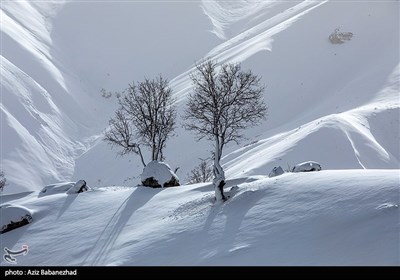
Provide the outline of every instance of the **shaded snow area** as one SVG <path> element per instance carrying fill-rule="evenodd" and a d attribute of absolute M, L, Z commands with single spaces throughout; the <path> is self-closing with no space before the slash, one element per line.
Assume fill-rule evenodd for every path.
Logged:
<path fill-rule="evenodd" d="M 116 157 L 114 151 L 102 141 L 104 131 L 117 106 L 114 92 L 124 90 L 130 83 L 161 74 L 169 79 L 177 104 L 178 116 L 181 116 L 192 87 L 189 75 L 194 69 L 193 63 L 207 57 L 223 62 L 241 62 L 244 70 L 249 69 L 262 77 L 261 82 L 266 85 L 265 101 L 269 108 L 268 119 L 259 126 L 245 131 L 246 139 L 238 145 L 231 143 L 225 147 L 222 162 L 227 178 L 266 175 L 276 166 L 288 167 L 309 160 L 316 160 L 326 169 L 399 169 L 399 86 L 399 1 L 262 1 L 254 0 L 222 1 L 68 1 L 50 0 L 46 1 L 3 1 L 0 10 L 2 20 L 1 85 L 0 115 L 2 122 L 1 141 L 2 151 L 1 165 L 9 184 L 3 191 L 9 193 L 41 189 L 47 184 L 85 179 L 89 186 L 96 187 L 119 184 L 138 185 L 143 168 L 138 156 Z M 212 147 L 205 141 L 196 143 L 193 135 L 178 125 L 176 136 L 168 140 L 165 151 L 166 161 L 174 169 L 179 166 L 178 177 L 185 178 L 196 165 L 199 158 L 209 158 Z M 342 44 L 331 44 L 332 33 Z M 112 93 L 108 98 L 100 93 L 102 88 Z M 149 158 L 148 151 L 144 149 L 144 158 Z"/>
<path fill-rule="evenodd" d="M 22 226 L 31 222 L 32 220 L 32 211 L 22 206 L 18 205 L 9 204 L 5 204 L 0 206 L 0 229 L 2 234 L 6 232 L 14 229 L 14 228 Z M 3 246 L 3 242 L 2 243 Z"/>
<path fill-rule="evenodd" d="M 106 187 L 72 196 L 64 194 L 40 197 L 37 192 L 11 196 L 12 203 L 25 206 L 35 213 L 35 219 L 31 224 L 1 235 L 2 246 L 17 250 L 23 245 L 29 245 L 29 254 L 18 257 L 18 265 L 400 265 L 399 250 L 399 188 L 400 176 L 398 171 L 371 170 L 323 171 L 318 172 L 298 173 L 288 173 L 272 178 L 242 178 L 227 182 L 226 191 L 231 197 L 226 203 L 214 204 L 214 193 L 212 185 L 204 183 L 173 188 L 159 189 L 140 187 Z M 0 265 L 9 265 L 3 261 Z"/>
<path fill-rule="evenodd" d="M 0 171 L 4 172 L 7 184 L 0 196 L 1 226 L 11 225 L 12 230 L 0 234 L 1 246 L 16 251 L 25 249 L 17 259 L 18 265 L 376 265 L 400 265 L 399 246 L 400 144 L 400 13 L 400 1 L 343 1 L 335 0 L 279 1 L 240 0 L 234 1 L 78 1 L 48 0 L 44 1 L 2 1 L 0 9 L 1 25 Z M 200 159 L 211 160 L 213 145 L 204 139 L 196 143 L 195 135 L 184 130 L 182 118 L 189 94 L 193 92 L 190 76 L 195 69 L 195 62 L 206 58 L 223 63 L 240 62 L 243 70 L 251 70 L 265 86 L 264 100 L 268 107 L 268 118 L 257 127 L 245 129 L 243 141 L 225 145 L 221 161 L 226 177 L 226 203 L 215 203 L 214 187 L 209 183 L 186 185 L 183 180 L 178 188 L 147 188 L 139 185 L 148 175 L 163 185 L 174 176 L 186 179 Z M 153 78 L 160 74 L 168 80 L 176 102 L 177 126 L 174 136 L 169 138 L 163 151 L 166 163 L 150 163 L 144 171 L 139 155 L 116 156 L 117 149 L 112 149 L 103 140 L 108 121 L 118 107 L 117 92 L 122 92 L 131 83 Z M 299 171 L 323 170 L 317 172 L 288 172 L 300 162 Z M 146 146 L 142 144 L 144 160 L 151 158 Z M 1 266 L 9 264 L 2 259 Z"/>

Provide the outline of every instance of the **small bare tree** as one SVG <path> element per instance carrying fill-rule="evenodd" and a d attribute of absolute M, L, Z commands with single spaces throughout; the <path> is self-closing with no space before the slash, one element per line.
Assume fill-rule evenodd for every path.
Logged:
<path fill-rule="evenodd" d="M 118 154 L 124 155 L 132 152 L 140 156 L 143 166 L 146 166 L 141 149 L 141 145 L 148 147 L 151 152 L 151 160 L 155 160 L 160 161 L 164 160 L 163 148 L 165 148 L 167 139 L 171 136 L 175 128 L 176 120 L 176 112 L 172 95 L 172 90 L 169 88 L 167 80 L 160 76 L 153 80 L 146 79 L 142 82 L 132 83 L 125 92 L 119 99 L 119 107 L 116 112 L 114 117 L 109 120 L 109 127 L 105 134 L 104 140 L 113 146 L 118 146 L 123 149 Z"/>
<path fill-rule="evenodd" d="M 1 169 L 0 172 L 0 191 L 1 193 L 6 185 L 6 179 L 3 171 Z"/>
<path fill-rule="evenodd" d="M 199 165 L 194 168 L 191 172 L 189 176 L 189 184 L 208 182 L 212 180 L 213 173 L 213 169 L 209 166 L 206 160 L 202 159 Z"/>
<path fill-rule="evenodd" d="M 191 76 L 194 87 L 193 93 L 189 96 L 187 106 L 185 110 L 185 128 L 196 132 L 198 140 L 205 138 L 214 142 L 214 151 L 213 156 L 214 160 L 213 171 L 216 200 L 226 200 L 223 192 L 223 188 L 225 184 L 225 174 L 220 162 L 224 146 L 232 141 L 237 143 L 242 137 L 241 131 L 250 126 L 258 124 L 261 119 L 265 117 L 267 108 L 263 100 L 263 94 L 264 88 L 260 83 L 260 78 L 249 71 L 242 71 L 240 64 L 223 64 L 219 69 L 216 62 L 211 61 L 207 61 L 197 65 L 197 72 Z"/>

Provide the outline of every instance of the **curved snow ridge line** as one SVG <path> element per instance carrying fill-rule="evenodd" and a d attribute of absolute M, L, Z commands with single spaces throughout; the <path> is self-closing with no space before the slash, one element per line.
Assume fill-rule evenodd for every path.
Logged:
<path fill-rule="evenodd" d="M 359 162 L 361 167 L 365 169 L 374 163 L 374 159 L 369 158 L 372 154 L 374 158 L 379 158 L 384 161 L 391 163 L 395 166 L 399 164 L 393 155 L 386 151 L 378 142 L 371 132 L 369 127 L 368 120 L 364 116 L 358 115 L 354 113 L 343 113 L 337 116 L 338 120 L 342 123 L 342 130 L 346 135 L 353 148 L 355 156 Z M 369 150 L 372 149 L 373 151 L 372 153 L 366 152 L 359 152 L 362 150 Z"/>
<path fill-rule="evenodd" d="M 39 84 L 28 75 L 5 58 L 2 57 L 2 63 L 1 68 L 3 76 L 2 85 L 7 95 L 3 95 L 2 101 L 2 105 L 6 107 L 11 106 L 14 117 L 20 116 L 18 122 L 27 129 L 31 135 L 39 136 L 38 140 L 46 150 L 52 151 L 56 154 L 66 150 L 74 150 L 64 147 L 69 146 L 71 142 L 65 138 L 65 134 L 62 128 L 65 117 L 57 106 L 53 101 L 51 95 Z M 31 121 L 23 115 L 25 112 L 29 114 L 33 120 Z M 16 98 L 19 102 L 14 102 Z M 18 108 L 21 105 L 22 109 Z"/>
<path fill-rule="evenodd" d="M 388 80 L 385 87 L 381 90 L 379 92 L 376 97 L 372 100 L 371 105 L 373 102 L 373 105 L 379 104 L 383 104 L 387 106 L 388 104 L 398 108 L 400 107 L 400 100 L 399 96 L 400 82 L 400 62 L 394 69 L 393 71 L 388 78 Z"/>
<path fill-rule="evenodd" d="M 55 81 L 67 92 L 67 88 L 63 76 L 59 70 L 54 64 L 52 60 L 52 56 L 50 52 L 52 42 L 51 40 L 50 33 L 46 30 L 40 30 L 39 27 L 34 32 L 18 22 L 15 17 L 9 16 L 3 8 L 0 12 L 0 15 L 2 19 L 2 26 L 1 33 L 8 35 L 9 39 L 3 36 L 2 35 L 3 40 L 8 39 L 8 42 L 21 48 L 32 55 L 40 65 L 42 67 L 47 71 L 49 75 L 53 76 Z M 9 56 L 3 51 L 2 55 L 6 57 Z M 5 46 L 4 41 L 2 46 Z"/>
<path fill-rule="evenodd" d="M 370 103 L 343 113 L 337 116 L 342 119 L 341 120 L 343 124 L 348 126 L 348 128 L 345 132 L 354 150 L 354 153 L 358 160 L 361 166 L 365 169 L 368 161 L 368 159 L 362 159 L 367 155 L 359 152 L 361 146 L 367 146 L 375 151 L 376 155 L 389 162 L 400 167 L 400 164 L 394 155 L 389 152 L 379 143 L 371 132 L 368 118 L 371 114 L 371 112 L 378 113 L 383 112 L 389 109 L 400 109 L 400 100 L 398 96 L 398 91 L 400 84 L 400 65 L 397 66 L 389 77 L 386 85 L 376 96 Z M 351 132 L 355 131 L 364 138 L 368 139 L 368 142 L 354 141 L 354 138 L 358 136 Z"/>
<path fill-rule="evenodd" d="M 40 100 L 40 106 L 45 113 L 50 114 L 61 114 L 61 112 L 57 106 L 53 101 L 51 95 L 39 84 L 34 80 L 27 74 L 12 63 L 6 58 L 0 55 L 2 63 L 0 64 L 2 76 L 3 76 L 1 81 L 3 86 L 11 93 L 18 97 L 19 100 L 23 105 L 27 111 L 31 112 L 32 115 L 39 115 L 40 113 L 38 109 L 35 106 L 34 97 L 36 100 Z M 40 98 L 37 96 L 33 96 L 32 88 L 37 88 L 36 92 L 40 94 Z M 50 118 L 54 121 L 54 115 Z"/>
<path fill-rule="evenodd" d="M 3 167 L 12 186 L 18 185 L 23 188 L 42 188 L 46 180 L 64 181 L 73 174 L 75 163 L 74 158 L 81 145 L 79 142 L 74 142 L 65 135 L 64 127 L 66 118 L 54 102 L 50 94 L 39 84 L 28 75 L 5 58 L 1 56 L 2 62 L 1 67 L 2 77 L 2 96 L 1 109 L 4 120 L 2 129 L 8 140 L 2 145 L 4 149 L 2 157 Z M 41 167 L 41 171 L 33 170 L 32 165 Z M 30 182 L 28 186 L 26 180 Z"/>
<path fill-rule="evenodd" d="M 262 10 L 274 5 L 281 1 L 260 1 L 254 0 L 248 1 L 242 0 L 234 1 L 230 1 L 202 0 L 201 7 L 204 13 L 211 21 L 214 27 L 212 31 L 215 35 L 221 39 L 225 40 L 226 38 L 225 30 L 234 23 L 247 18 L 253 16 Z"/>
<path fill-rule="evenodd" d="M 380 163 L 389 168 L 396 168 L 399 164 L 395 157 L 385 150 L 369 130 L 367 118 L 353 113 L 345 113 L 329 115 L 310 122 L 295 129 L 261 140 L 249 146 L 241 148 L 230 153 L 223 157 L 224 166 L 227 176 L 232 178 L 252 174 L 253 171 L 270 163 L 279 163 L 278 159 L 290 154 L 291 151 L 302 141 L 324 128 L 330 129 L 329 134 L 333 136 L 334 130 L 341 131 L 351 146 L 356 159 L 362 168 L 373 168 Z M 344 137 L 336 133 L 338 137 Z M 224 162 L 228 157 L 228 161 Z"/>
<path fill-rule="evenodd" d="M 6 152 L 10 152 L 10 154 L 3 154 L 2 160 L 3 168 L 7 174 L 7 178 L 13 185 L 24 186 L 24 189 L 34 189 L 44 185 L 42 174 L 46 174 L 46 177 L 51 177 L 60 180 L 61 178 L 53 171 L 52 162 L 47 152 L 34 136 L 32 136 L 26 128 L 6 110 L 2 104 L 0 104 L 1 117 L 3 121 L 2 128 L 2 133 L 7 133 L 9 137 L 13 137 L 13 145 L 17 146 L 10 151 L 3 151 Z M 42 168 L 41 174 L 33 170 L 31 165 L 34 161 L 35 166 L 41 166 Z M 11 132 L 6 128 L 12 128 Z M 64 162 L 64 167 L 68 165 Z"/>
<path fill-rule="evenodd" d="M 211 57 L 219 54 L 230 49 L 232 46 L 237 45 L 245 41 L 250 40 L 256 36 L 262 35 L 265 32 L 281 24 L 283 24 L 286 29 L 300 17 L 307 13 L 313 9 L 321 5 L 326 3 L 327 1 L 304 1 L 260 23 L 253 27 L 249 28 L 237 35 L 223 43 L 212 49 L 207 55 Z M 279 32 L 273 32 L 273 34 L 268 35 L 274 35 Z"/>
<path fill-rule="evenodd" d="M 46 27 L 44 15 L 32 6 L 30 2 L 24 1 L 8 1 L 1 5 L 2 16 L 11 19 L 14 24 L 14 28 L 18 26 L 27 31 L 25 33 L 36 34 L 35 39 L 39 41 L 48 45 L 51 44 L 51 39 L 49 30 L 44 27 Z"/>
<path fill-rule="evenodd" d="M 275 162 L 278 158 L 282 158 L 285 154 L 295 147 L 297 143 L 306 138 L 311 134 L 317 131 L 323 127 L 331 127 L 336 125 L 336 123 L 330 120 L 329 117 L 324 117 L 320 119 L 313 121 L 294 129 L 265 139 L 261 139 L 250 147 L 245 147 L 233 152 L 240 155 L 231 157 L 232 153 L 231 153 L 224 156 L 222 160 L 224 168 L 226 168 L 227 177 L 245 176 L 251 171 L 261 167 L 270 162 Z M 229 162 L 223 162 L 226 157 L 230 157 Z M 241 153 L 240 154 L 241 150 L 245 152 Z"/>
<path fill-rule="evenodd" d="M 264 51 L 271 51 L 272 49 L 273 36 L 283 31 L 288 28 L 294 23 L 306 14 L 316 8 L 326 3 L 328 1 L 305 1 L 293 8 L 266 21 L 221 44 L 209 52 L 204 58 L 218 61 L 219 64 L 230 62 L 235 63 L 244 61 L 259 52 Z M 192 68 L 171 80 L 170 84 L 174 91 L 174 95 L 178 103 L 184 101 L 192 85 L 189 77 L 195 70 L 194 65 Z"/>

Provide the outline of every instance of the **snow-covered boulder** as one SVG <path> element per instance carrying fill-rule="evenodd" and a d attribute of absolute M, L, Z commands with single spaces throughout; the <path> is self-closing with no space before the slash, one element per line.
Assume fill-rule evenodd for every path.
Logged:
<path fill-rule="evenodd" d="M 24 225 L 29 224 L 32 220 L 32 211 L 27 208 L 17 205 L 8 204 L 0 206 L 0 228 L 1 226 L 0 234 L 7 232 L 20 227 Z"/>
<path fill-rule="evenodd" d="M 141 181 L 144 186 L 153 187 L 153 188 L 168 187 L 179 186 L 179 179 L 177 175 L 172 171 L 169 165 L 163 162 L 151 161 L 143 170 L 141 177 Z"/>
<path fill-rule="evenodd" d="M 70 194 L 79 193 L 84 192 L 89 190 L 89 187 L 87 185 L 85 180 L 79 180 L 69 189 L 67 193 Z"/>
<path fill-rule="evenodd" d="M 276 168 L 275 166 L 269 174 L 270 179 L 272 177 L 278 176 L 284 174 L 284 171 L 281 166 L 277 166 Z"/>
<path fill-rule="evenodd" d="M 301 163 L 293 167 L 292 172 L 304 172 L 319 171 L 321 170 L 321 166 L 319 163 L 312 161 L 309 161 Z"/>
<path fill-rule="evenodd" d="M 40 194 L 41 196 L 45 195 L 49 195 L 61 193 L 65 193 L 71 188 L 75 185 L 75 182 L 61 182 L 59 183 L 53 184 L 45 186 L 41 191 Z"/>
<path fill-rule="evenodd" d="M 43 188 L 40 193 L 39 196 L 52 195 L 52 194 L 65 193 L 71 194 L 75 193 L 79 193 L 91 189 L 85 184 L 87 183 L 83 180 L 79 180 L 78 182 L 64 182 L 48 185 Z"/>

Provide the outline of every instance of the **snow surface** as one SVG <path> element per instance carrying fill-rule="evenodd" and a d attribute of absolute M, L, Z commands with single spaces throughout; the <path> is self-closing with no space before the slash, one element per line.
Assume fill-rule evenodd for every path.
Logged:
<path fill-rule="evenodd" d="M 247 139 L 238 145 L 233 144 L 226 146 L 222 162 L 228 178 L 266 174 L 275 166 L 293 165 L 311 158 L 321 163 L 327 169 L 375 168 L 386 169 L 399 169 L 400 156 L 399 71 L 399 1 L 203 1 L 173 2 L 119 1 L 3 1 L 1 7 L 1 102 L 0 107 L 1 129 L 1 165 L 10 184 L 3 191 L 9 193 L 42 189 L 45 185 L 84 178 L 90 186 L 105 186 L 115 184 L 137 185 L 142 168 L 137 156 L 120 158 L 100 139 L 109 119 L 117 105 L 115 97 L 107 98 L 101 97 L 100 90 L 121 91 L 132 81 L 154 76 L 160 73 L 169 78 L 181 113 L 191 86 L 188 75 L 193 69 L 193 62 L 206 57 L 217 59 L 221 62 L 242 62 L 244 68 L 259 74 L 266 85 L 265 98 L 269 108 L 268 120 L 259 126 L 245 131 Z M 193 135 L 179 127 L 175 136 L 167 143 L 166 160 L 173 168 L 180 167 L 178 174 L 182 179 L 196 166 L 198 158 L 209 158 L 212 147 L 205 141 L 196 143 Z M 353 38 L 343 44 L 331 44 L 328 37 L 338 26 L 342 32 L 353 32 Z"/>
<path fill-rule="evenodd" d="M 7 225 L 11 222 L 18 222 L 22 220 L 26 215 L 30 216 L 32 219 L 32 210 L 29 209 L 25 207 L 19 205 L 7 204 L 3 204 L 5 205 L 1 205 L 0 212 L 0 229 Z M 4 246 L 1 247 L 4 248 Z M 2 241 L 2 236 L 1 239 Z"/>
<path fill-rule="evenodd" d="M 0 198 L 2 204 L 22 205 L 36 216 L 31 224 L 1 235 L 1 246 L 15 249 L 29 244 L 29 253 L 18 258 L 18 265 L 342 265 L 399 265 L 400 112 L 399 1 L 263 1 L 253 0 L 223 1 L 75 1 L 50 0 L 46 1 L 2 1 L 0 6 L 1 28 L 0 168 L 5 172 L 8 184 Z M 243 67 L 261 76 L 266 87 L 265 100 L 269 107 L 268 120 L 257 127 L 246 130 L 243 143 L 226 145 L 222 162 L 227 180 L 226 192 L 230 198 L 227 203 L 213 204 L 214 194 L 212 184 L 201 184 L 165 189 L 136 188 L 143 169 L 137 156 L 119 158 L 102 140 L 107 121 L 117 106 L 115 95 L 104 99 L 99 90 L 122 91 L 131 81 L 162 74 L 168 78 L 177 100 L 178 115 L 182 115 L 187 95 L 192 91 L 189 75 L 194 69 L 194 61 L 210 58 L 223 62 L 241 62 Z M 165 150 L 166 161 L 183 179 L 197 164 L 199 158 L 208 159 L 213 147 L 206 141 L 195 142 L 194 137 L 179 125 L 175 137 L 170 139 Z M 266 175 L 275 166 L 290 166 L 311 159 L 319 162 L 324 168 L 322 172 L 284 174 L 270 179 Z M 83 178 L 95 190 L 77 195 L 67 195 L 68 182 Z M 328 36 L 337 29 L 354 35 L 342 44 L 331 44 Z M 45 194 L 38 192 L 51 183 Z"/>
<path fill-rule="evenodd" d="M 226 191 L 231 197 L 227 202 L 215 204 L 213 185 L 205 183 L 164 189 L 140 187 L 105 187 L 76 195 L 58 194 L 42 197 L 36 192 L 13 198 L 13 203 L 25 206 L 35 212 L 35 219 L 31 224 L 1 235 L 1 246 L 17 250 L 23 245 L 29 245 L 29 254 L 17 258 L 18 265 L 396 265 L 400 265 L 399 244 L 399 231 L 400 175 L 397 170 L 324 170 L 319 172 L 301 173 L 288 173 L 272 178 L 258 176 L 227 181 Z M 3 261 L 0 265 L 9 265 Z"/>
<path fill-rule="evenodd" d="M 157 181 L 160 186 L 164 186 L 164 184 L 170 181 L 173 177 L 176 178 L 179 183 L 179 180 L 177 176 L 171 169 L 169 165 L 163 162 L 155 161 L 150 161 L 143 169 L 143 171 L 141 175 L 141 180 L 143 183 L 146 179 L 150 178 L 154 178 Z"/>
<path fill-rule="evenodd" d="M 300 163 L 294 166 L 292 170 L 292 172 L 302 172 L 315 171 L 319 171 L 321 170 L 321 166 L 319 163 L 312 161 L 308 161 L 306 162 Z"/>
<path fill-rule="evenodd" d="M 49 195 L 61 193 L 66 193 L 77 184 L 74 182 L 61 182 L 59 183 L 53 184 L 45 186 L 42 190 L 41 190 L 39 195 L 43 196 L 44 195 Z"/>

